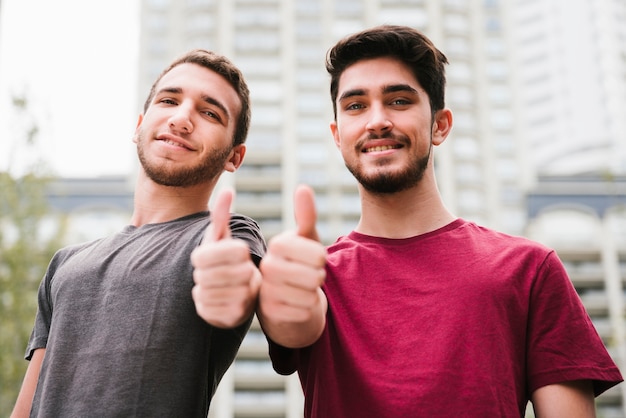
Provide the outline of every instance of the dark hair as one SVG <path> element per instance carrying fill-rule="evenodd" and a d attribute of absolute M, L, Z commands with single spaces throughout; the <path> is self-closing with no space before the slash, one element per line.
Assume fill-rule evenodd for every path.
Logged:
<path fill-rule="evenodd" d="M 340 76 L 351 65 L 361 60 L 383 57 L 391 57 L 396 58 L 406 64 L 411 70 L 423 89 L 428 93 L 432 113 L 444 108 L 445 96 L 445 65 L 448 61 L 445 55 L 435 47 L 431 40 L 420 32 L 410 27 L 390 25 L 381 25 L 351 35 L 341 40 L 330 49 L 326 58 L 326 69 L 331 76 L 330 90 L 335 118 L 337 114 L 337 106 L 336 101 Z"/>
<path fill-rule="evenodd" d="M 250 123 L 251 116 L 249 90 L 242 73 L 232 62 L 225 57 L 203 49 L 194 49 L 181 56 L 170 64 L 159 76 L 152 85 L 148 96 L 144 104 L 144 113 L 147 111 L 154 97 L 156 90 L 156 86 L 163 77 L 176 66 L 187 63 L 191 63 L 199 65 L 217 73 L 226 79 L 235 90 L 241 102 L 241 110 L 238 116 L 234 133 L 233 146 L 243 144 L 246 139 Z"/>

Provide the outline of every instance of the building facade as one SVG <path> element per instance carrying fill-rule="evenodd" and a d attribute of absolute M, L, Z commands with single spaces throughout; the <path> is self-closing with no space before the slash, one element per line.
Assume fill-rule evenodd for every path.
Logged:
<path fill-rule="evenodd" d="M 608 73 L 574 73 L 576 60 L 557 64 L 545 58 L 564 48 L 551 37 L 550 49 L 542 49 L 545 26 L 554 22 L 537 22 L 536 16 L 546 17 L 558 7 L 576 4 L 579 20 L 587 14 L 597 19 L 595 35 L 603 25 L 613 28 L 597 47 L 602 51 L 624 38 L 622 29 L 610 15 L 622 11 L 624 0 L 578 1 L 428 0 L 141 0 L 141 19 L 138 84 L 139 110 L 153 80 L 170 60 L 196 46 L 225 54 L 244 71 L 252 96 L 252 123 L 245 162 L 235 175 L 225 174 L 223 181 L 237 187 L 235 210 L 257 219 L 267 239 L 293 225 L 292 193 L 297 183 L 307 183 L 315 188 L 320 237 L 326 244 L 349 231 L 358 223 L 360 205 L 355 181 L 345 168 L 327 127 L 333 118 L 324 60 L 327 49 L 342 36 L 381 23 L 405 24 L 424 31 L 449 58 L 447 104 L 454 112 L 454 129 L 448 140 L 434 151 L 439 187 L 450 210 L 459 216 L 511 234 L 524 234 L 551 243 L 546 231 L 559 236 L 563 231 L 551 230 L 543 220 L 550 218 L 550 211 L 531 212 L 526 195 L 540 186 L 534 169 L 559 172 L 565 154 L 578 172 L 616 170 L 623 166 L 624 131 L 623 105 L 626 95 L 608 99 L 609 93 L 622 91 L 623 56 L 591 54 L 587 61 L 607 63 Z M 277 377 L 268 361 L 266 340 L 256 323 L 243 345 L 238 358 L 221 384 L 211 412 L 213 418 L 273 417 L 298 418 L 302 416 L 302 396 L 296 377 Z M 604 81 L 601 92 L 594 90 L 593 103 L 608 105 L 598 120 L 575 105 L 584 101 L 575 89 L 568 97 L 558 96 L 566 89 L 582 87 L 579 78 Z M 622 416 L 623 394 L 618 390 L 606 395 L 600 403 L 604 417 Z M 598 324 L 613 323 L 605 329 L 607 346 L 620 341 L 619 327 L 605 309 Z M 600 262 L 600 249 L 591 256 L 602 270 L 595 275 L 604 279 L 610 270 L 623 280 L 619 254 L 617 264 Z M 623 291 L 613 298 L 604 300 L 615 318 L 622 317 Z M 573 267 L 580 254 L 565 247 L 559 254 L 572 257 Z M 591 134 L 593 123 L 602 127 L 601 141 Z M 565 64 L 569 83 L 559 78 Z M 579 127 L 574 122 L 590 121 L 589 127 Z M 575 136 L 580 137 L 575 146 L 567 142 Z M 598 145 L 593 152 L 583 146 Z M 621 349 L 611 349 L 617 359 Z M 547 71 L 541 64 L 551 64 Z"/>
<path fill-rule="evenodd" d="M 439 2 L 420 0 L 234 0 L 230 1 L 200 0 L 181 2 L 162 0 L 142 0 L 138 97 L 145 98 L 150 84 L 169 61 L 194 46 L 211 49 L 229 56 L 243 71 L 251 87 L 253 115 L 245 164 L 231 180 L 238 189 L 237 209 L 254 217 L 269 237 L 292 224 L 292 191 L 297 183 L 304 182 L 316 188 L 320 235 L 328 242 L 351 229 L 358 220 L 359 203 L 355 182 L 344 167 L 329 131 L 332 112 L 324 63 L 326 51 L 340 37 L 372 25 L 387 23 L 406 24 L 425 31 L 449 57 L 447 105 L 454 110 L 455 124 L 451 137 L 435 151 L 440 187 L 448 205 L 458 215 L 514 233 L 521 233 L 525 222 L 523 191 L 532 180 L 532 174 L 521 169 L 527 165 L 523 143 L 517 138 L 514 114 L 516 102 L 511 81 L 513 70 L 509 35 L 506 31 L 510 19 L 508 2 L 443 0 Z"/>
<path fill-rule="evenodd" d="M 548 175 L 562 175 L 600 173 L 626 173 L 626 70 L 626 0 L 525 0 L 515 1 L 513 17 L 515 60 L 519 73 L 517 80 L 523 111 L 518 116 L 524 129 L 524 136 L 532 150 L 532 163 L 538 172 Z"/>

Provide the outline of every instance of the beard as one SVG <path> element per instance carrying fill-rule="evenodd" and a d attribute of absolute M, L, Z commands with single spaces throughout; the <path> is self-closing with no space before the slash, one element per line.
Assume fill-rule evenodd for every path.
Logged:
<path fill-rule="evenodd" d="M 393 172 L 380 171 L 373 174 L 368 175 L 364 173 L 360 164 L 356 164 L 350 165 L 346 163 L 348 169 L 364 189 L 371 193 L 382 195 L 397 193 L 408 189 L 419 183 L 423 177 L 428 166 L 432 149 L 432 141 L 427 154 L 422 157 L 412 157 L 408 165 L 399 171 Z"/>
<path fill-rule="evenodd" d="M 191 187 L 212 180 L 220 175 L 224 168 L 224 165 L 233 147 L 222 150 L 216 150 L 205 159 L 194 165 L 190 166 L 169 166 L 166 164 L 157 164 L 147 158 L 144 147 L 145 141 L 143 133 L 139 133 L 137 140 L 137 152 L 140 163 L 145 173 L 151 180 L 160 185 L 174 187 Z"/>

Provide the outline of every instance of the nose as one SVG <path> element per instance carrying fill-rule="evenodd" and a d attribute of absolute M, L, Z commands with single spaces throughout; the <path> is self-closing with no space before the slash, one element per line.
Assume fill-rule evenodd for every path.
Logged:
<path fill-rule="evenodd" d="M 186 106 L 181 104 L 175 108 L 174 113 L 170 117 L 168 121 L 169 127 L 174 131 L 189 133 L 193 132 L 193 124 L 190 117 L 190 109 Z"/>
<path fill-rule="evenodd" d="M 393 124 L 389 117 L 388 113 L 387 113 L 382 105 L 372 105 L 370 108 L 369 119 L 366 127 L 368 131 L 378 134 L 390 131 L 393 126 Z"/>

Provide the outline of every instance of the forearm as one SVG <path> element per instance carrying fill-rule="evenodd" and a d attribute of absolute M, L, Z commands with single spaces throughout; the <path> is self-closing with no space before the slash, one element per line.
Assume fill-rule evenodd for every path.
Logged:
<path fill-rule="evenodd" d="M 40 371 L 46 349 L 36 349 L 33 354 L 26 372 L 25 377 L 13 410 L 10 416 L 12 418 L 20 418 L 29 416 L 32 407 L 32 403 L 37 385 Z"/>
<path fill-rule="evenodd" d="M 537 389 L 532 396 L 533 409 L 537 418 L 558 418 L 562 417 L 581 418 L 596 418 L 593 389 L 591 381 L 573 381 L 550 385 Z"/>

